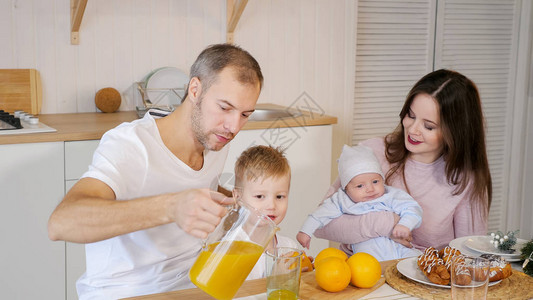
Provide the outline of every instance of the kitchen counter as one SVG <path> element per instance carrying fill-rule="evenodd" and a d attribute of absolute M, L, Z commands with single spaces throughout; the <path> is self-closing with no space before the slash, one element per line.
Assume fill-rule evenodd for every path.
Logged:
<path fill-rule="evenodd" d="M 106 113 L 80 113 L 58 114 L 43 114 L 39 115 L 39 120 L 43 123 L 51 127 L 55 128 L 58 132 L 46 133 L 22 134 L 15 134 L 0 136 L 0 144 L 13 144 L 64 141 L 72 141 L 93 140 L 100 139 L 105 132 L 115 127 L 124 122 L 128 122 L 138 119 L 136 111 L 122 111 L 124 112 Z M 281 119 L 277 119 L 273 121 L 249 121 L 241 130 L 263 129 L 275 127 L 278 128 L 307 126 L 328 125 L 337 123 L 337 118 L 322 114 L 318 114 L 307 111 L 301 111 L 303 116 Z M 256 109 L 265 108 L 272 108 L 285 109 L 285 107 L 272 104 L 257 104 Z"/>

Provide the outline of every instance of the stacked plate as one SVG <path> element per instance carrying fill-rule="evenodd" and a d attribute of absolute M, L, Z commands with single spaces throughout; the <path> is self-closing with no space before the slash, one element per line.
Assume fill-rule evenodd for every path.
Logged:
<path fill-rule="evenodd" d="M 155 106 L 171 106 L 180 104 L 185 93 L 185 89 L 189 81 L 188 75 L 182 71 L 174 67 L 163 67 L 155 70 L 146 76 L 145 82 L 146 84 L 146 95 L 150 102 Z"/>
<path fill-rule="evenodd" d="M 507 253 L 498 249 L 494 245 L 490 243 L 491 237 L 489 236 L 466 236 L 468 237 L 463 237 L 452 240 L 449 244 L 450 246 L 458 249 L 462 252 L 466 254 L 474 256 L 478 256 L 482 254 L 495 254 L 501 256 L 509 262 L 513 262 L 520 261 L 521 251 L 520 251 L 525 245 L 529 241 L 521 239 L 517 239 L 517 243 L 513 248 L 515 251 L 511 253 Z"/>

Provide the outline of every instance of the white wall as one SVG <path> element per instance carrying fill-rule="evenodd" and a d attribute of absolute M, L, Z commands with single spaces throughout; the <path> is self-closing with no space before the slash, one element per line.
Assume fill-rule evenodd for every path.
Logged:
<path fill-rule="evenodd" d="M 208 6 L 204 2 L 167 0 L 161 1 L 130 0 L 126 1 L 89 0 L 87 5 L 80 29 L 80 45 L 70 45 L 70 0 L 0 0 L 0 19 L 4 23 L 0 28 L 0 36 L 4 44 L 0 49 L 0 68 L 35 68 L 41 72 L 43 88 L 43 113 L 95 112 L 94 95 L 99 89 L 109 86 L 116 88 L 122 93 L 123 101 L 120 110 L 135 110 L 137 95 L 131 84 L 140 80 L 153 69 L 164 66 L 173 66 L 186 70 L 199 52 L 208 44 L 224 41 L 225 1 L 210 1 Z"/>
<path fill-rule="evenodd" d="M 100 88 L 113 87 L 122 92 L 122 103 L 119 110 L 134 110 L 140 103 L 140 98 L 133 85 L 152 70 L 164 66 L 175 66 L 188 73 L 190 66 L 201 50 L 210 44 L 225 42 L 226 0 L 89 0 L 80 28 L 80 45 L 70 45 L 70 0 L 0 0 L 0 37 L 3 43 L 0 49 L 0 68 L 35 68 L 40 71 L 43 85 L 43 105 L 41 113 L 97 112 L 94 102 L 94 95 Z M 325 113 L 339 117 L 339 124 L 344 122 L 343 115 L 352 116 L 349 110 L 353 97 L 353 53 L 354 1 L 344 0 L 324 1 L 263 0 L 249 1 L 235 31 L 235 43 L 249 51 L 261 64 L 265 78 L 265 87 L 258 102 L 290 105 L 305 91 Z M 350 131 L 334 125 L 334 158 L 338 154 Z"/>

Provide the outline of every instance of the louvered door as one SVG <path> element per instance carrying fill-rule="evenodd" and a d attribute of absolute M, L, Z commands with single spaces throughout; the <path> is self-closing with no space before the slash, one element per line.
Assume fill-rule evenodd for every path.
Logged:
<path fill-rule="evenodd" d="M 393 130 L 400 120 L 398 115 L 405 99 L 407 93 L 414 83 L 425 74 L 431 71 L 433 66 L 433 48 L 435 16 L 435 1 L 424 0 L 412 1 L 383 1 L 361 0 L 358 3 L 356 47 L 356 62 L 354 111 L 353 124 L 353 144 L 372 137 L 383 136 Z"/>
<path fill-rule="evenodd" d="M 457 70 L 474 81 L 478 87 L 480 94 L 487 127 L 487 146 L 489 162 L 493 181 L 493 200 L 489 217 L 489 231 L 500 230 L 505 227 L 507 208 L 506 190 L 508 184 L 507 180 L 509 171 L 512 119 L 514 76 L 516 65 L 517 40 L 519 20 L 519 1 L 509 0 L 489 0 L 479 1 L 447 0 L 438 2 L 438 10 L 436 38 L 435 69 L 444 68 L 449 68 Z"/>

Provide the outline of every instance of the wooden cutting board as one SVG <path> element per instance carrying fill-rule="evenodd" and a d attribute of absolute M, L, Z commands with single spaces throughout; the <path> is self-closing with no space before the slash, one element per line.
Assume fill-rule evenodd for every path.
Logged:
<path fill-rule="evenodd" d="M 385 277 L 381 277 L 377 284 L 368 289 L 362 289 L 349 285 L 345 290 L 334 293 L 329 293 L 318 286 L 315 279 L 315 271 L 302 273 L 300 285 L 300 293 L 299 298 L 307 300 L 322 299 L 358 299 L 374 291 L 385 283 Z M 169 292 L 156 294 L 133 297 L 126 299 L 147 300 L 166 300 L 183 299 L 206 300 L 212 300 L 212 297 L 197 288 L 188 289 Z M 244 297 L 266 293 L 266 278 L 245 281 L 237 293 L 234 298 Z"/>
<path fill-rule="evenodd" d="M 370 293 L 375 290 L 381 286 L 385 283 L 385 277 L 381 277 L 377 284 L 375 284 L 372 288 L 364 289 L 358 288 L 350 284 L 347 288 L 342 291 L 334 293 L 327 292 L 318 286 L 315 279 L 315 271 L 302 273 L 301 281 L 300 286 L 300 295 L 299 295 L 301 299 L 317 300 L 322 299 L 358 299 Z"/>
<path fill-rule="evenodd" d="M 40 113 L 42 102 L 42 91 L 40 75 L 38 71 L 34 69 L 0 69 L 0 109 L 12 113 L 16 110 L 21 110 L 36 115 Z"/>

